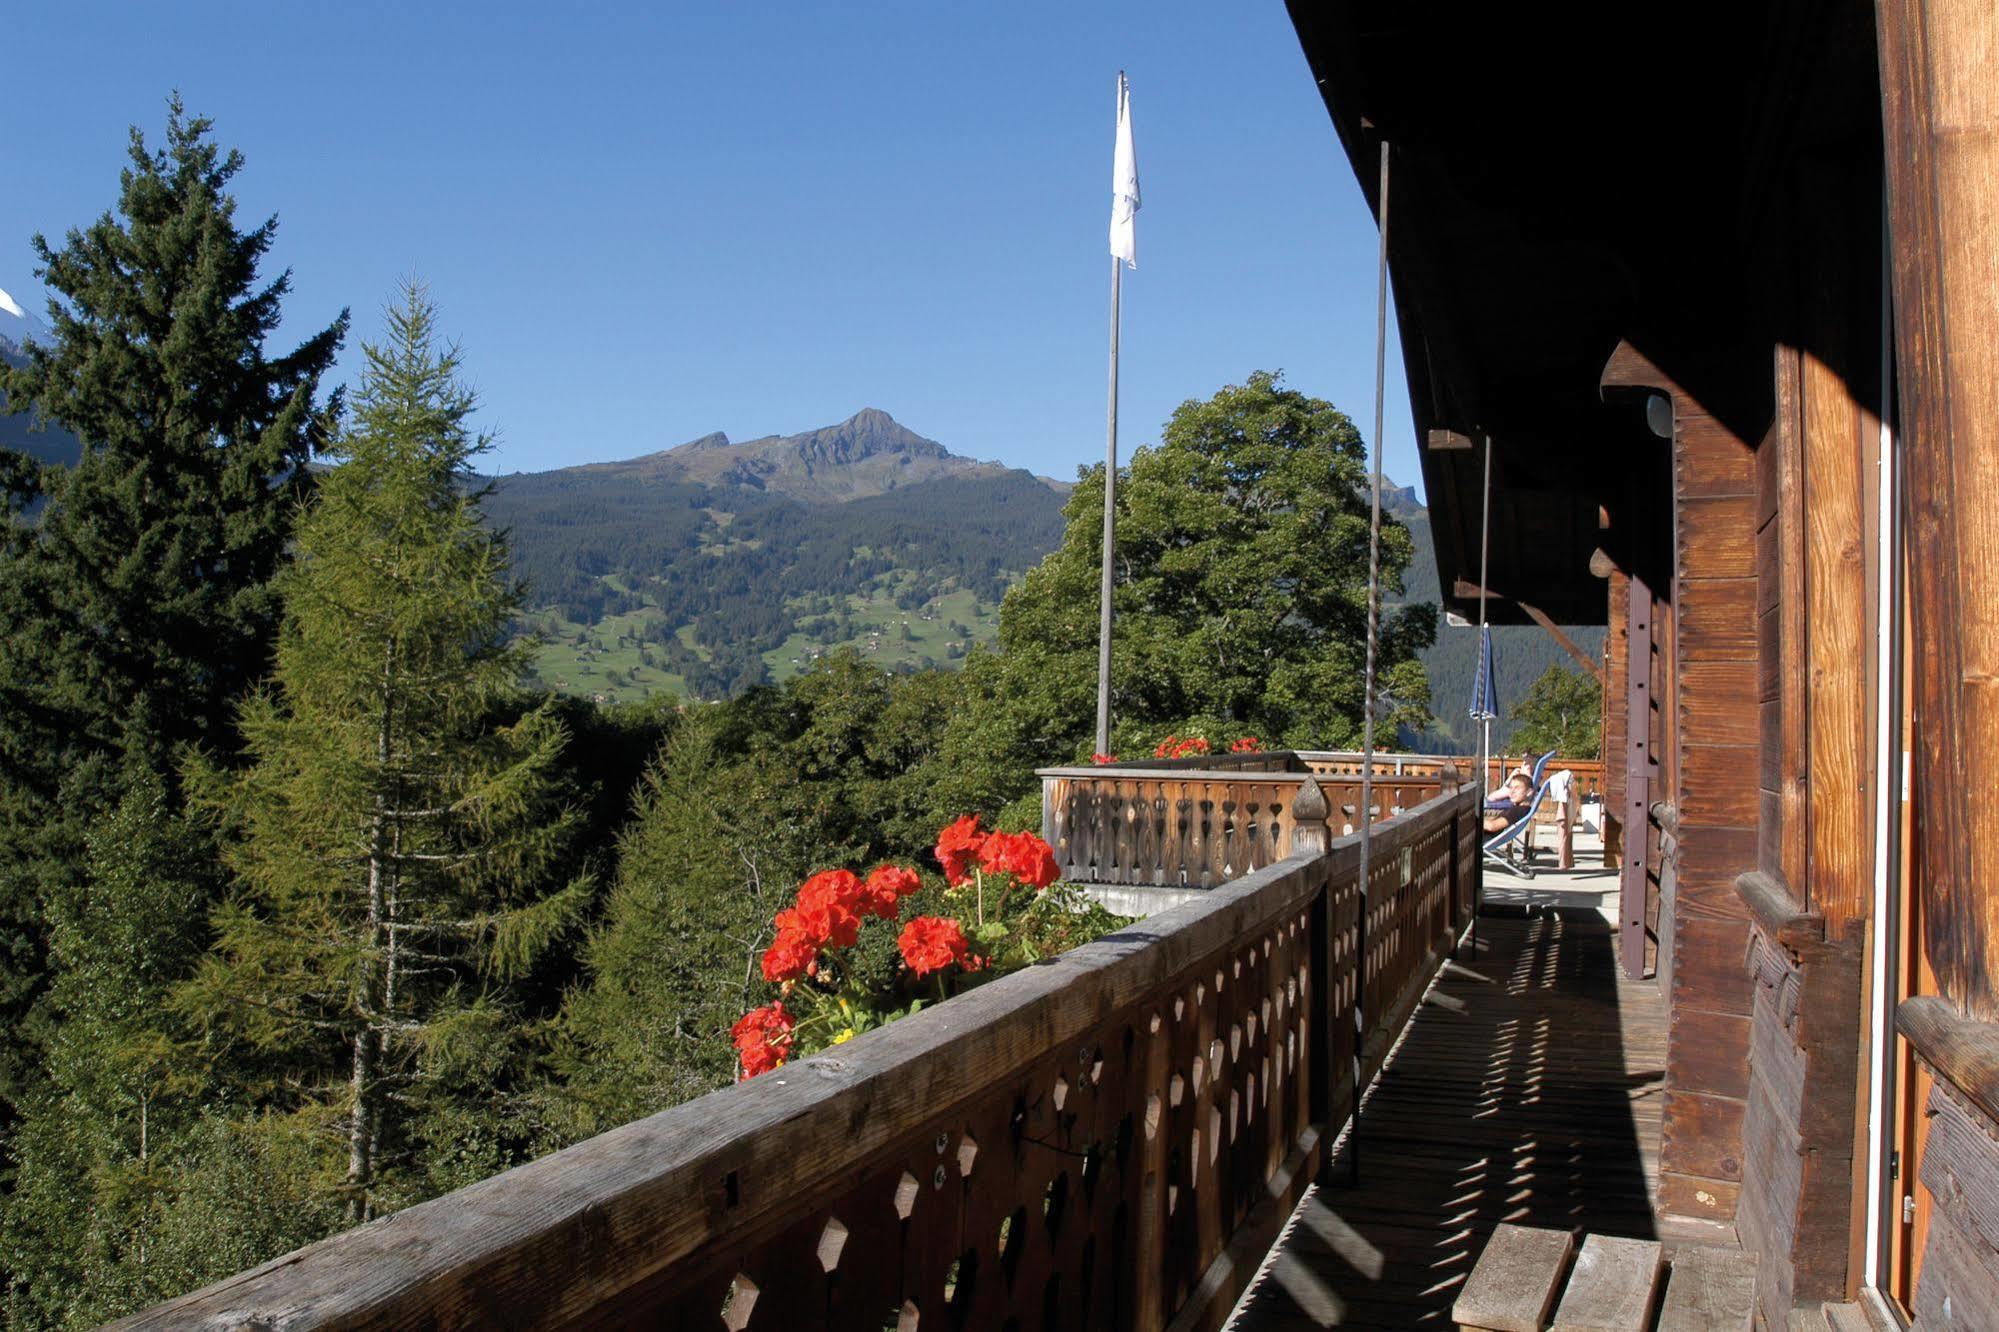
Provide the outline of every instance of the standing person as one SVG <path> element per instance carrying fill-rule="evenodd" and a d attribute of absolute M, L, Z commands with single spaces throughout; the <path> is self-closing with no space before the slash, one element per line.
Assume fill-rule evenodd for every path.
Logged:
<path fill-rule="evenodd" d="M 1549 778 L 1548 800 L 1555 805 L 1557 822 L 1558 858 L 1557 868 L 1565 870 L 1573 868 L 1574 775 L 1569 769 L 1561 769 Z"/>

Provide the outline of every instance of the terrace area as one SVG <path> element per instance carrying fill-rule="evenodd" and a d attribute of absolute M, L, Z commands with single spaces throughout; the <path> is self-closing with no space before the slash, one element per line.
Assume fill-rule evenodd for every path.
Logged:
<path fill-rule="evenodd" d="M 1057 853 L 1072 878 L 1163 895 L 1128 928 L 822 1053 L 314 1246 L 128 1321 L 133 1327 L 426 1325 L 920 1328 L 1410 1326 L 1441 1322 L 1493 1224 L 1505 1220 L 1640 1237 L 1651 1234 L 1665 1026 L 1655 986 L 1618 976 L 1614 914 L 1584 903 L 1607 879 L 1586 843 L 1574 874 L 1487 880 L 1482 914 L 1476 789 L 1453 764 L 1385 756 L 1377 767 L 1364 887 L 1356 820 L 1363 805 L 1353 756 L 1280 754 L 1044 774 Z M 1373 1086 L 1353 1133 L 1356 1093 Z"/>

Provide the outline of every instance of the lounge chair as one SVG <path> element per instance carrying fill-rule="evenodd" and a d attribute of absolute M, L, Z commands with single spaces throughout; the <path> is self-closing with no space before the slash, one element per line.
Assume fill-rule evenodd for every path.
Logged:
<path fill-rule="evenodd" d="M 1508 853 L 1519 849 L 1548 790 L 1547 768 L 1554 755 L 1552 750 L 1538 759 L 1532 771 L 1534 790 L 1526 811 L 1506 828 L 1487 837 L 1482 846 L 1482 858 L 1503 870 L 1531 880 L 1535 872 L 1529 858 L 1523 853 L 1517 862 L 1508 858 Z"/>

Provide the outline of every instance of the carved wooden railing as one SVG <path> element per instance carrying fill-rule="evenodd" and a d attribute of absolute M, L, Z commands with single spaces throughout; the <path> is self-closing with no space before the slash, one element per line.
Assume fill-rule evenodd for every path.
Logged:
<path fill-rule="evenodd" d="M 1363 785 L 1359 777 L 1315 777 L 1304 771 L 1241 772 L 1200 768 L 1168 769 L 1103 766 L 1043 769 L 1043 836 L 1054 850 L 1064 878 L 1082 884 L 1207 889 L 1276 863 L 1293 853 L 1291 808 L 1307 780 L 1316 780 L 1330 804 L 1333 832 L 1344 835 L 1359 829 Z M 1373 779 L 1370 807 L 1376 823 L 1457 788 L 1453 776 L 1382 774 Z"/>
<path fill-rule="evenodd" d="M 1478 872 L 1474 792 L 1443 795 L 1374 827 L 1363 940 L 1357 838 L 1331 839 L 1317 786 L 1305 786 L 1292 816 L 1295 855 L 1172 910 L 824 1052 L 292 1254 L 129 1320 L 128 1327 L 415 1327 L 926 1328 L 1213 1329 L 1223 1320 L 1303 1188 L 1468 917 Z M 1353 1080 L 1356 997 L 1366 1018 L 1359 1085 Z"/>
<path fill-rule="evenodd" d="M 1476 766 L 1476 758 L 1379 752 L 1375 755 L 1374 770 L 1377 777 L 1439 778 L 1444 782 L 1446 789 L 1465 779 Z M 1364 754 L 1330 751 L 1296 751 L 1296 757 L 1308 771 L 1321 776 L 1358 777 L 1364 768 Z"/>

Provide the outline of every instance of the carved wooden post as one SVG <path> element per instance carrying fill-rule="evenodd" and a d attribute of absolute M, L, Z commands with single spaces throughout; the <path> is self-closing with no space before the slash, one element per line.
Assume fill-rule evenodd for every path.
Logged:
<path fill-rule="evenodd" d="M 1315 777 L 1307 777 L 1301 785 L 1293 804 L 1292 854 L 1324 855 L 1329 848 L 1331 837 L 1328 820 L 1331 807 Z"/>

